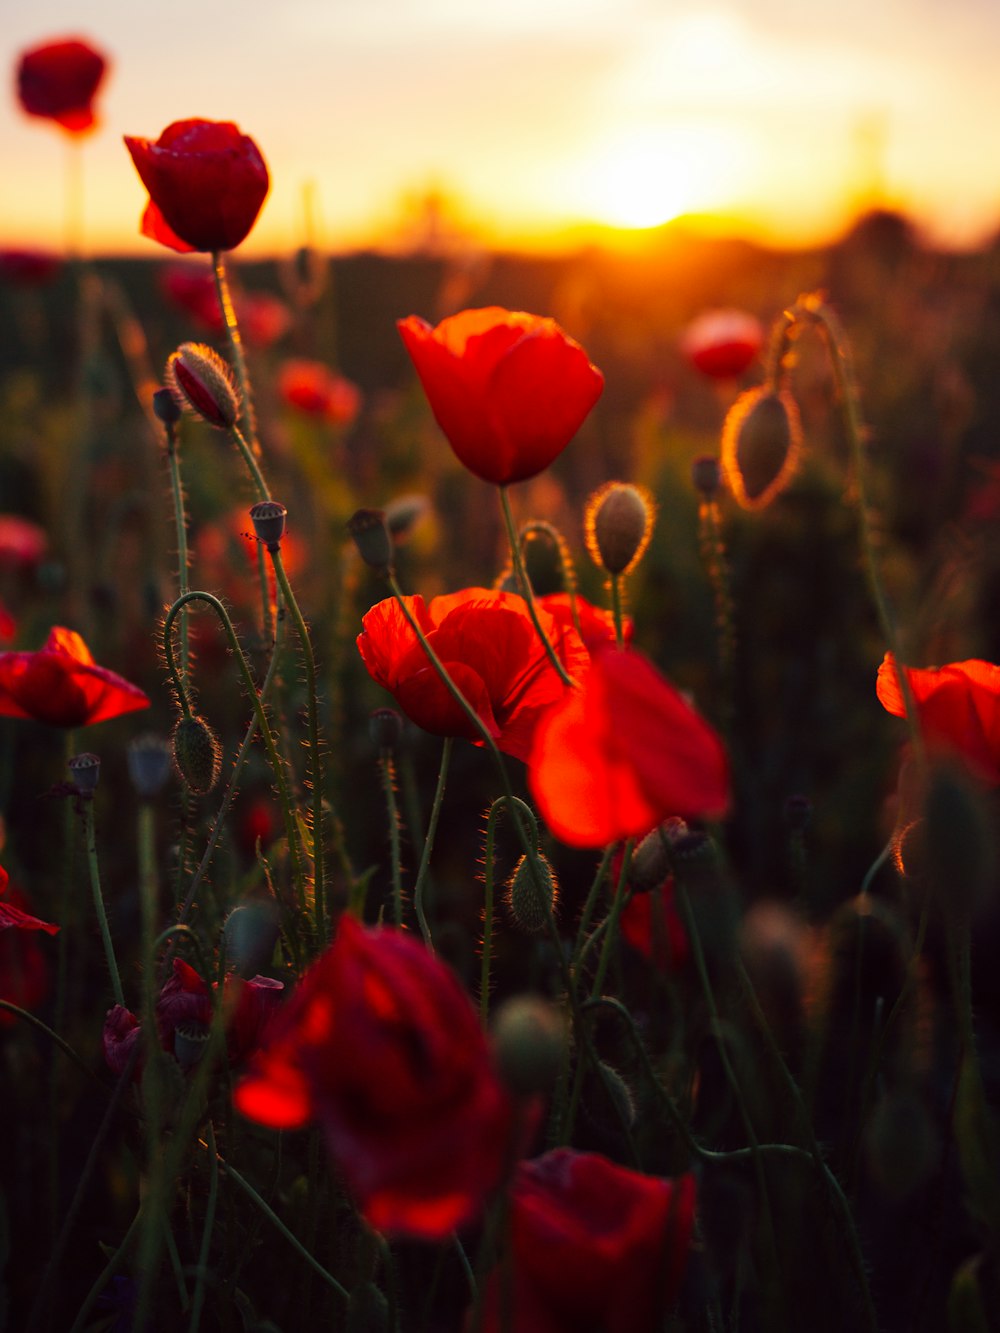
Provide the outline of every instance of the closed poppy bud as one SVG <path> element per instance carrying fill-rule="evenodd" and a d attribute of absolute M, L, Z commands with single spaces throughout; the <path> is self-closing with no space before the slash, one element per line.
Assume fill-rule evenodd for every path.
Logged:
<path fill-rule="evenodd" d="M 348 522 L 347 529 L 365 563 L 377 571 L 385 574 L 392 570 L 393 562 L 393 545 L 386 521 L 385 513 L 380 509 L 358 509 Z"/>
<path fill-rule="evenodd" d="M 224 924 L 223 935 L 227 954 L 240 974 L 244 976 L 253 973 L 270 962 L 280 931 L 277 905 L 270 899 L 257 899 L 238 905 L 231 911 Z"/>
<path fill-rule="evenodd" d="M 403 719 L 399 712 L 390 708 L 381 708 L 371 712 L 369 720 L 369 733 L 374 744 L 380 751 L 394 751 L 398 745 L 402 734 Z"/>
<path fill-rule="evenodd" d="M 646 488 L 617 482 L 609 482 L 591 495 L 586 506 L 585 529 L 588 550 L 596 565 L 613 575 L 622 575 L 634 568 L 647 548 L 655 519 L 655 503 Z"/>
<path fill-rule="evenodd" d="M 205 794 L 212 790 L 218 780 L 221 770 L 221 745 L 216 735 L 205 719 L 194 715 L 187 715 L 178 719 L 173 735 L 173 748 L 175 764 L 181 777 L 191 791 L 196 794 Z"/>
<path fill-rule="evenodd" d="M 148 734 L 138 737 L 129 744 L 127 756 L 129 774 L 138 795 L 144 800 L 152 800 L 161 792 L 169 776 L 171 767 L 171 747 L 167 740 L 157 735 Z"/>
<path fill-rule="evenodd" d="M 506 1001 L 498 1010 L 493 1022 L 492 1033 L 498 1073 L 505 1086 L 516 1095 L 523 1096 L 551 1092 L 559 1073 L 567 1040 L 566 1022 L 559 1011 L 549 1002 L 537 996 L 516 996 Z"/>
<path fill-rule="evenodd" d="M 239 414 L 239 398 L 228 367 L 219 355 L 207 345 L 185 342 L 168 358 L 166 372 L 167 383 L 183 404 L 211 425 L 221 429 L 230 429 L 237 421 Z"/>
<path fill-rule="evenodd" d="M 646 835 L 634 850 L 629 866 L 628 881 L 634 892 L 650 892 L 661 885 L 672 871 L 672 846 L 688 834 L 688 826 L 681 818 L 673 817 Z"/>
<path fill-rule="evenodd" d="M 22 108 L 27 114 L 52 120 L 72 134 L 80 134 L 92 128 L 96 119 L 92 104 L 107 69 L 107 62 L 104 56 L 87 43 L 78 39 L 68 39 L 43 44 L 24 53 L 21 57 L 17 72 L 18 95 Z"/>
<path fill-rule="evenodd" d="M 171 388 L 164 387 L 155 391 L 152 396 L 152 403 L 154 414 L 162 423 L 168 426 L 176 425 L 182 414 L 182 409 L 177 396 Z"/>
<path fill-rule="evenodd" d="M 801 424 L 797 405 L 789 393 L 758 386 L 741 395 L 728 414 L 722 431 L 722 462 L 728 483 L 739 504 L 748 509 L 764 509 L 788 484 L 797 468 L 802 440 Z"/>
<path fill-rule="evenodd" d="M 178 251 L 227 251 L 239 245 L 251 230 L 269 189 L 269 175 L 257 145 L 233 123 L 193 119 L 171 123 L 156 141 L 126 136 L 125 141 L 139 175 L 151 198 L 142 220 L 142 233 Z"/>
<path fill-rule="evenodd" d="M 703 455 L 695 459 L 692 464 L 692 481 L 695 488 L 704 499 L 711 501 L 717 497 L 721 487 L 721 467 L 718 459 L 710 455 Z"/>
<path fill-rule="evenodd" d="M 551 865 L 541 853 L 535 853 L 536 866 L 526 855 L 520 858 L 507 885 L 507 903 L 512 921 L 519 929 L 529 934 L 540 934 L 546 930 L 548 921 L 554 910 L 558 895 L 556 880 Z"/>
<path fill-rule="evenodd" d="M 938 1166 L 940 1159 L 940 1142 L 934 1122 L 922 1100 L 909 1092 L 889 1092 L 877 1103 L 866 1132 L 866 1145 L 869 1168 L 872 1177 L 881 1190 L 892 1199 L 901 1201 L 910 1197 L 925 1184 Z"/>

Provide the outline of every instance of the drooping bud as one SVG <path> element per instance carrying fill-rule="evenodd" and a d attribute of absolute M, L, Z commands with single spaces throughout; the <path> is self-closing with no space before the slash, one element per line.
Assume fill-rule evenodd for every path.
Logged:
<path fill-rule="evenodd" d="M 557 1008 L 541 997 L 524 995 L 510 998 L 497 1011 L 493 1024 L 493 1039 L 498 1071 L 502 1080 L 512 1093 L 524 1096 L 551 1091 L 559 1074 L 567 1039 L 566 1022 Z"/>
<path fill-rule="evenodd" d="M 264 898 L 248 901 L 237 906 L 231 911 L 223 926 L 223 935 L 227 954 L 239 974 L 245 977 L 251 976 L 270 963 L 280 931 L 277 907 L 273 900 Z"/>
<path fill-rule="evenodd" d="M 387 525 L 385 512 L 379 509 L 358 509 L 347 523 L 347 529 L 365 563 L 380 573 L 387 574 L 392 570 L 394 561 L 392 539 Z"/>
<path fill-rule="evenodd" d="M 618 482 L 608 482 L 588 498 L 585 517 L 585 535 L 588 550 L 596 565 L 613 575 L 622 575 L 634 568 L 647 548 L 655 519 L 655 501 L 645 488 Z"/>
<path fill-rule="evenodd" d="M 528 934 L 540 934 L 546 930 L 549 917 L 554 911 L 558 895 L 557 881 L 551 865 L 541 853 L 536 853 L 536 860 L 542 876 L 540 883 L 535 867 L 525 854 L 520 858 L 508 882 L 506 900 L 511 919 L 519 929 Z"/>
<path fill-rule="evenodd" d="M 795 472 L 801 450 L 802 434 L 798 407 L 789 393 L 761 386 L 742 394 L 728 413 L 722 432 L 722 463 L 729 486 L 739 504 L 746 509 L 763 509 L 787 486 Z"/>
<path fill-rule="evenodd" d="M 172 755 L 170 743 L 162 737 L 152 734 L 145 734 L 132 741 L 128 747 L 127 756 L 129 774 L 138 795 L 144 800 L 152 800 L 159 794 L 168 779 L 172 764 Z"/>
<path fill-rule="evenodd" d="M 274 500 L 265 500 L 254 504 L 249 511 L 257 539 L 272 552 L 277 551 L 284 534 L 287 511 L 284 505 Z"/>
<path fill-rule="evenodd" d="M 398 745 L 402 734 L 403 718 L 397 710 L 390 708 L 380 708 L 371 712 L 369 720 L 369 732 L 372 742 L 381 751 L 394 751 Z"/>
<path fill-rule="evenodd" d="M 650 892 L 660 887 L 672 871 L 672 851 L 674 843 L 689 833 L 687 823 L 678 817 L 672 817 L 647 834 L 632 854 L 628 875 L 629 883 L 634 892 Z"/>
<path fill-rule="evenodd" d="M 239 418 L 239 397 L 228 366 L 213 349 L 204 344 L 184 343 L 168 358 L 166 370 L 167 382 L 183 404 L 214 427 L 229 430 Z"/>
<path fill-rule="evenodd" d="M 75 756 L 68 761 L 68 766 L 73 784 L 81 794 L 91 794 L 97 789 L 99 778 L 101 761 L 99 756 L 88 751 Z"/>
<path fill-rule="evenodd" d="M 194 794 L 205 794 L 212 790 L 218 780 L 221 770 L 221 745 L 216 735 L 204 718 L 193 715 L 179 717 L 173 735 L 173 747 L 174 759 L 179 775 Z"/>

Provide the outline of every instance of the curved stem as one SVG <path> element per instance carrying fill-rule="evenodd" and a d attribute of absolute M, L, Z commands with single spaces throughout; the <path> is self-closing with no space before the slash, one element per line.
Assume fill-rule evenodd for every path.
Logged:
<path fill-rule="evenodd" d="M 573 624 L 579 637 L 583 637 L 578 604 L 576 571 L 568 544 L 559 529 L 547 521 L 535 519 L 523 524 L 520 530 L 520 539 L 522 554 L 528 539 L 537 534 L 544 535 L 550 540 L 557 551 L 563 585 L 568 597 Z"/>
<path fill-rule="evenodd" d="M 585 943 L 586 933 L 596 907 L 601 887 L 607 873 L 612 854 L 613 846 L 608 844 L 603 853 L 602 858 L 587 895 L 579 922 L 570 965 L 574 973 L 578 970 Z"/>
<path fill-rule="evenodd" d="M 0 1011 L 6 1011 L 18 1019 L 26 1022 L 42 1033 L 61 1049 L 65 1055 L 87 1074 L 102 1086 L 101 1081 L 90 1065 L 80 1057 L 67 1041 L 35 1015 L 10 1001 L 0 998 Z"/>
<path fill-rule="evenodd" d="M 414 906 L 419 926 L 424 942 L 430 951 L 434 952 L 432 939 L 423 904 L 423 895 L 428 873 L 429 864 L 442 805 L 453 742 L 452 737 L 444 738 L 438 777 L 413 895 Z"/>
<path fill-rule="evenodd" d="M 532 623 L 549 659 L 564 685 L 572 687 L 575 683 L 559 659 L 551 642 L 541 626 L 533 590 L 524 562 L 510 504 L 507 487 L 502 485 L 498 487 L 502 513 L 510 547 L 515 574 L 525 600 Z"/>

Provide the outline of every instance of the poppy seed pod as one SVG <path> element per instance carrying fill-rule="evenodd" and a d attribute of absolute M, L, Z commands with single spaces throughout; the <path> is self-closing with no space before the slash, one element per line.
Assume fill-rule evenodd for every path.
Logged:
<path fill-rule="evenodd" d="M 96 790 L 99 780 L 101 760 L 97 754 L 85 752 L 75 756 L 68 761 L 68 766 L 73 784 L 81 794 L 91 794 Z"/>
<path fill-rule="evenodd" d="M 552 1004 L 538 996 L 521 995 L 507 1000 L 499 1009 L 494 1020 L 492 1032 L 497 1069 L 503 1083 L 515 1095 L 527 1096 L 551 1091 L 558 1076 L 567 1039 L 566 1024 L 561 1014 Z"/>
<path fill-rule="evenodd" d="M 390 573 L 393 566 L 393 546 L 384 511 L 380 509 L 358 509 L 348 522 L 347 529 L 364 561 L 370 567 L 384 574 Z"/>
<path fill-rule="evenodd" d="M 252 506 L 249 512 L 257 539 L 267 547 L 272 553 L 277 551 L 284 533 L 287 511 L 284 505 L 272 500 L 259 501 Z"/>
<path fill-rule="evenodd" d="M 655 518 L 655 504 L 650 493 L 643 488 L 618 482 L 609 482 L 591 495 L 586 508 L 585 529 L 588 550 L 596 565 L 613 575 L 625 574 L 635 567 L 648 546 Z"/>
<path fill-rule="evenodd" d="M 182 779 L 194 794 L 205 794 L 212 790 L 219 778 L 221 769 L 221 746 L 217 736 L 204 718 L 189 714 L 178 719 L 173 735 L 173 748 L 175 764 Z"/>
<path fill-rule="evenodd" d="M 239 396 L 227 365 L 215 351 L 206 345 L 188 342 L 181 345 L 168 359 L 166 369 L 167 383 L 184 405 L 215 428 L 227 430 L 234 426 L 239 416 Z"/>
<path fill-rule="evenodd" d="M 757 387 L 740 396 L 727 415 L 722 434 L 722 464 L 729 485 L 738 503 L 746 509 L 763 509 L 788 485 L 797 467 L 802 443 L 801 423 L 797 405 L 789 393 L 764 387 Z"/>
<path fill-rule="evenodd" d="M 507 904 L 512 921 L 525 934 L 540 934 L 546 930 L 548 920 L 555 908 L 558 896 L 558 888 L 552 867 L 541 853 L 536 853 L 537 861 L 542 877 L 527 856 L 522 855 L 507 885 Z"/>

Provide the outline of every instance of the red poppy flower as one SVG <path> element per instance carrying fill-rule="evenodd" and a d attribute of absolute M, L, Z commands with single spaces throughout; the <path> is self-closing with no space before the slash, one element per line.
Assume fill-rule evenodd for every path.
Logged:
<path fill-rule="evenodd" d="M 225 978 L 223 997 L 226 1013 L 227 1056 L 231 1064 L 240 1064 L 258 1049 L 270 1022 L 283 998 L 284 984 L 274 979 L 258 976 L 246 981 L 231 974 Z M 162 987 L 155 1005 L 155 1016 L 158 1038 L 163 1049 L 174 1054 L 177 1029 L 189 1026 L 208 1028 L 212 1020 L 212 990 L 199 973 L 182 959 L 174 958 L 173 973 Z"/>
<path fill-rule="evenodd" d="M 669 816 L 711 816 L 723 814 L 729 799 L 728 763 L 720 738 L 638 651 L 598 647 L 580 689 L 570 691 L 539 721 L 528 761 L 528 782 L 546 822 L 557 837 L 571 846 L 600 847 L 612 841 L 642 835 Z"/>
<path fill-rule="evenodd" d="M 960 756 L 981 780 L 991 785 L 1000 785 L 1000 666 L 973 659 L 928 669 L 905 668 L 921 727 L 929 746 L 950 751 Z M 905 707 L 893 655 L 887 652 L 877 675 L 877 695 L 884 708 L 894 716 L 905 717 Z"/>
<path fill-rule="evenodd" d="M 759 321 L 748 313 L 733 309 L 707 311 L 696 318 L 684 333 L 681 344 L 682 352 L 696 369 L 710 378 L 733 379 L 743 374 L 760 352 L 764 339 L 764 331 Z"/>
<path fill-rule="evenodd" d="M 510 1229 L 513 1261 L 512 1328 L 527 1333 L 653 1333 L 676 1298 L 688 1259 L 695 1212 L 695 1178 L 690 1172 L 675 1181 L 643 1175 L 620 1166 L 596 1154 L 560 1148 L 518 1166 L 511 1192 Z M 499 1278 L 494 1274 L 486 1287 L 484 1333 L 496 1333 L 501 1327 Z"/>
<path fill-rule="evenodd" d="M 406 598 L 407 605 L 440 660 L 503 752 L 526 760 L 539 717 L 567 691 L 548 658 L 531 621 L 524 600 L 515 594 L 473 588 L 434 598 L 426 606 L 421 595 Z M 404 713 L 419 726 L 436 735 L 468 738 L 481 745 L 480 735 L 448 692 L 393 598 L 378 603 L 365 616 L 357 644 L 371 677 L 391 692 Z M 590 656 L 569 621 L 561 622 L 540 607 L 539 619 L 571 677 L 586 672 Z"/>
<path fill-rule="evenodd" d="M 61 928 L 57 925 L 43 921 L 26 911 L 28 904 L 24 897 L 8 884 L 8 873 L 0 866 L 0 986 L 0 998 L 30 1011 L 43 1000 L 47 991 L 49 971 L 44 952 L 37 942 L 37 931 L 53 935 Z M 11 1026 L 17 1019 L 5 1011 L 0 1011 L 0 1027 Z"/>
<path fill-rule="evenodd" d="M 17 622 L 6 606 L 0 601 L 0 642 L 10 642 L 16 637 L 17 631 Z"/>
<path fill-rule="evenodd" d="M 285 362 L 278 375 L 278 391 L 288 405 L 307 415 L 323 418 L 335 424 L 348 425 L 354 420 L 360 407 L 360 393 L 356 386 L 344 377 L 337 375 L 322 362 L 295 359 Z"/>
<path fill-rule="evenodd" d="M 92 725 L 149 706 L 149 700 L 143 691 L 116 674 L 97 665 L 81 636 L 72 630 L 54 626 L 42 650 L 34 652 L 0 652 L 0 715 L 27 718 L 66 728 Z"/>
<path fill-rule="evenodd" d="M 332 1154 L 370 1224 L 377 1230 L 438 1241 L 477 1215 L 500 1176 L 511 1130 L 512 1109 L 493 1069 L 488 1044 L 469 999 L 448 967 L 412 936 L 385 929 L 367 929 L 347 915 L 340 920 L 334 942 L 306 974 L 235 1093 L 236 1108 L 251 1119 L 277 1129 L 296 1129 L 318 1120 Z"/>
<path fill-rule="evenodd" d="M 551 319 L 491 307 L 465 311 L 444 320 L 435 328 L 414 315 L 398 322 L 398 328 L 422 383 L 435 418 L 461 462 L 478 477 L 501 486 L 531 477 L 548 467 L 571 440 L 603 391 L 603 374 L 589 362 L 586 352 Z"/>
<path fill-rule="evenodd" d="M 102 1052 L 107 1066 L 112 1073 L 121 1076 L 129 1061 L 133 1049 L 141 1036 L 141 1027 L 138 1019 L 130 1010 L 120 1005 L 115 1005 L 107 1013 L 102 1031 Z M 141 1075 L 141 1062 L 137 1062 L 134 1075 L 138 1079 Z"/>
<path fill-rule="evenodd" d="M 138 172 L 151 197 L 142 222 L 142 233 L 176 250 L 225 251 L 237 247 L 250 232 L 270 187 L 268 171 L 256 143 L 231 123 L 194 119 L 171 123 L 156 141 L 126 136 L 125 141 Z"/>
<path fill-rule="evenodd" d="M 268 292 L 243 292 L 238 293 L 235 300 L 236 313 L 244 340 L 250 345 L 262 349 L 268 348 L 282 337 L 292 327 L 293 319 L 287 304 L 278 297 Z"/>
<path fill-rule="evenodd" d="M 19 62 L 17 73 L 18 96 L 24 111 L 31 115 L 53 120 L 72 134 L 82 133 L 94 126 L 96 119 L 92 104 L 107 69 L 107 62 L 104 56 L 83 40 L 71 38 L 43 44 L 24 53 Z"/>
<path fill-rule="evenodd" d="M 31 569 L 39 563 L 47 551 L 48 539 L 45 530 L 34 522 L 14 514 L 0 514 L 0 567 L 22 569 Z"/>
<path fill-rule="evenodd" d="M 2 248 L 0 252 L 0 277 L 13 285 L 29 287 L 42 285 L 52 280 L 61 268 L 61 259 L 52 252 L 32 249 Z"/>
<path fill-rule="evenodd" d="M 589 652 L 604 644 L 614 644 L 616 640 L 614 618 L 611 612 L 594 606 L 578 594 L 575 599 L 582 640 Z M 564 593 L 545 594 L 537 599 L 538 604 L 546 609 L 562 625 L 575 627 L 569 594 Z M 634 630 L 634 623 L 631 617 L 626 616 L 623 620 L 623 635 L 627 643 L 631 640 Z"/>
<path fill-rule="evenodd" d="M 649 892 L 635 893 L 623 909 L 619 919 L 619 927 L 622 938 L 660 972 L 671 972 L 683 967 L 689 955 L 688 937 L 674 902 L 674 882 L 672 876 L 668 876 L 659 887 Z"/>

